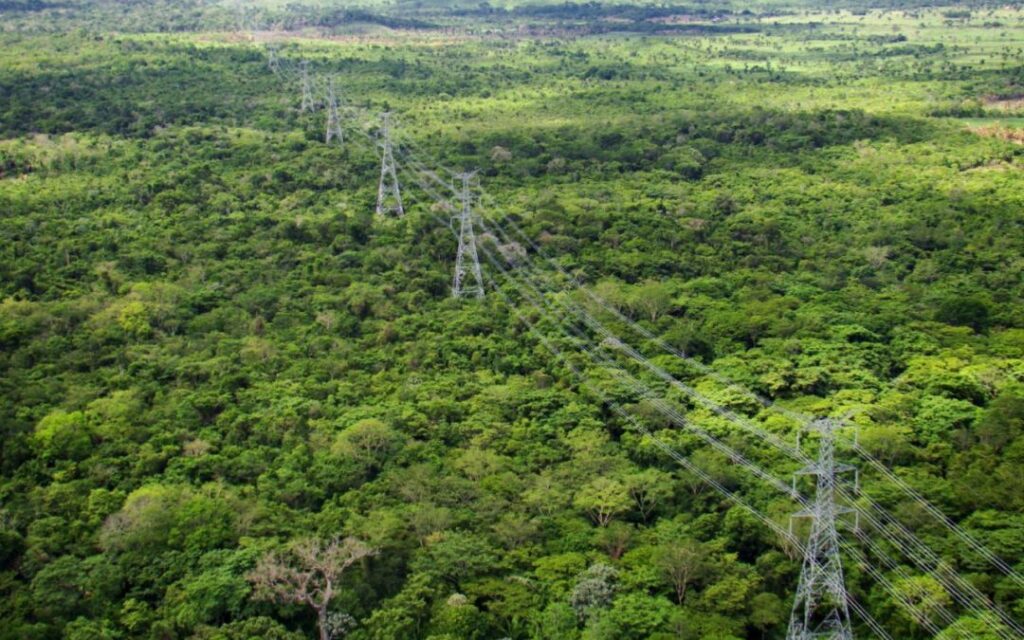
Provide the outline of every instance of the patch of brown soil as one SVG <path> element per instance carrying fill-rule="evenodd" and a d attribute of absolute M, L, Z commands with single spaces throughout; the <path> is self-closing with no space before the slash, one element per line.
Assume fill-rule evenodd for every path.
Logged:
<path fill-rule="evenodd" d="M 986 108 L 1002 111 L 1017 111 L 1024 110 L 1024 95 L 1018 94 L 1019 95 L 1005 96 L 990 95 L 983 97 L 982 102 Z"/>
<path fill-rule="evenodd" d="M 1024 144 L 1024 129 L 1011 128 L 999 125 L 983 125 L 985 126 L 969 127 L 971 131 L 978 135 L 1006 140 L 1018 144 Z"/>

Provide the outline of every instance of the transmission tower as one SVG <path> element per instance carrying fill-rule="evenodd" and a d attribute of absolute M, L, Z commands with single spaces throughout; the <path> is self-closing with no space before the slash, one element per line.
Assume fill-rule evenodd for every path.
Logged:
<path fill-rule="evenodd" d="M 847 596 L 839 552 L 839 539 L 837 531 L 837 517 L 853 510 L 836 505 L 836 491 L 840 474 L 854 471 L 853 466 L 836 463 L 834 432 L 838 424 L 829 418 L 810 423 L 808 429 L 820 432 L 818 459 L 796 474 L 816 477 L 816 491 L 813 504 L 794 515 L 811 519 L 811 530 L 807 542 L 787 634 L 787 640 L 852 640 L 853 636 L 851 627 Z"/>
<path fill-rule="evenodd" d="M 462 180 L 461 201 L 461 211 L 458 218 L 459 224 L 458 247 L 452 287 L 452 293 L 454 298 L 461 298 L 471 295 L 481 299 L 484 295 L 484 290 L 481 271 L 478 257 L 470 203 L 469 182 L 475 171 L 456 175 Z M 465 283 L 467 271 L 471 271 L 476 285 L 469 285 Z"/>
<path fill-rule="evenodd" d="M 396 172 L 396 164 L 393 157 L 390 135 L 390 113 L 385 111 L 382 115 L 382 158 L 376 209 L 377 216 L 390 213 L 401 217 L 404 213 L 399 184 Z"/>
<path fill-rule="evenodd" d="M 279 59 L 276 45 L 268 45 L 267 52 L 268 50 L 268 69 L 276 75 L 280 74 L 280 61 Z"/>
<path fill-rule="evenodd" d="M 314 109 L 314 100 L 312 94 L 312 90 L 311 83 L 308 71 L 308 60 L 302 60 L 300 64 L 301 66 L 301 100 L 300 111 L 305 112 Z"/>
<path fill-rule="evenodd" d="M 327 103 L 326 143 L 330 144 L 333 138 L 337 138 L 339 143 L 343 143 L 343 133 L 340 120 L 334 86 L 334 79 L 330 78 L 328 82 Z"/>

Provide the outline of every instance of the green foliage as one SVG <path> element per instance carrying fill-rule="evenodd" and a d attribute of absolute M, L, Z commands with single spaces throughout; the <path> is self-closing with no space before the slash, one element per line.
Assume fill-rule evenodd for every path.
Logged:
<path fill-rule="evenodd" d="M 987 304 L 983 301 L 975 298 L 946 300 L 936 311 L 936 320 L 953 325 L 968 326 L 977 331 L 983 331 L 988 328 L 990 321 L 990 312 Z"/>
<path fill-rule="evenodd" d="M 373 219 L 378 157 L 359 131 L 374 126 L 347 112 L 345 145 L 323 146 L 322 113 L 298 114 L 293 88 L 268 71 L 261 48 L 230 33 L 236 18 L 223 2 L 0 2 L 0 395 L 0 638 L 159 638 L 296 640 L 313 636 L 320 622 L 310 607 L 255 598 L 248 577 L 260 559 L 297 539 L 356 535 L 380 551 L 343 576 L 324 613 L 354 640 L 481 638 L 733 639 L 782 637 L 800 563 L 770 529 L 674 462 L 578 381 L 518 319 L 535 315 L 511 285 L 479 302 L 450 300 L 453 241 L 444 223 L 449 209 L 409 182 L 404 220 Z M 631 321 L 742 385 L 800 412 L 852 416 L 862 445 L 1011 565 L 1024 558 L 1020 473 L 1024 465 L 1024 312 L 1020 108 L 1024 22 L 1018 7 L 899 8 L 853 12 L 803 1 L 669 5 L 498 2 L 385 6 L 375 0 L 361 10 L 276 2 L 249 3 L 289 62 L 308 57 L 360 106 L 391 109 L 417 157 L 453 167 L 477 167 L 490 197 L 473 204 L 487 222 L 515 222 L 529 239 L 499 249 L 518 260 L 546 255 Z M 577 351 L 576 339 L 543 320 L 537 329 L 592 382 L 715 480 L 781 523 L 795 507 Z M 903 519 L 989 599 L 1020 616 L 1024 595 L 868 468 L 862 468 L 863 491 Z M 791 440 L 797 425 L 688 362 L 665 355 L 581 291 L 547 298 L 581 303 L 663 368 L 726 407 Z M 895 637 L 914 638 L 949 597 L 928 577 L 890 578 L 914 606 L 902 609 L 851 563 L 848 574 L 859 598 Z M 657 388 L 687 417 L 782 478 L 797 468 L 673 389 Z M 940 638 L 988 637 L 987 622 L 962 616 Z M 601 349 L 649 382 L 648 371 L 633 369 L 610 340 Z"/>
<path fill-rule="evenodd" d="M 975 618 L 969 617 L 965 617 L 959 619 L 944 629 L 936 636 L 937 640 L 993 640 L 1002 636 L 994 630 L 990 626 Z M 1004 633 L 1008 631 L 1003 627 L 1000 632 Z"/>
<path fill-rule="evenodd" d="M 400 435 L 383 422 L 373 419 L 366 419 L 358 422 L 339 433 L 332 446 L 331 450 L 334 455 L 354 461 L 359 464 L 371 468 L 379 466 L 394 453 L 395 449 L 400 445 Z"/>
<path fill-rule="evenodd" d="M 490 545 L 482 537 L 471 534 L 453 532 L 439 534 L 435 540 L 431 541 L 418 560 L 418 564 L 423 570 L 434 572 L 437 577 L 448 581 L 457 588 L 467 581 L 492 569 L 497 559 Z"/>
<path fill-rule="evenodd" d="M 247 562 L 239 560 L 247 554 L 232 554 L 224 552 L 212 552 L 203 556 L 199 563 L 202 570 L 188 577 L 179 588 L 169 590 L 168 599 L 176 624 L 182 628 L 194 628 L 202 624 L 208 625 L 231 620 L 242 612 L 251 590 L 243 575 Z"/>
<path fill-rule="evenodd" d="M 78 459 L 87 455 L 91 440 L 91 436 L 83 413 L 79 412 L 68 413 L 58 409 L 44 417 L 36 426 L 34 434 L 35 445 L 38 449 L 41 457 L 45 459 Z"/>
<path fill-rule="evenodd" d="M 252 617 L 216 627 L 202 627 L 190 637 L 195 640 L 251 640 L 255 638 L 264 638 L 268 640 L 301 640 L 306 637 L 302 633 L 288 631 L 286 627 L 280 623 L 267 617 Z"/>
<path fill-rule="evenodd" d="M 594 480 L 579 490 L 574 499 L 574 504 L 580 509 L 588 513 L 595 523 L 601 526 L 607 526 L 615 516 L 627 510 L 630 505 L 629 492 L 627 487 L 617 480 L 601 477 Z"/>
<path fill-rule="evenodd" d="M 928 576 L 898 579 L 894 584 L 894 588 L 899 595 L 911 604 L 912 610 L 903 613 L 918 621 L 925 620 L 933 621 L 937 607 L 949 607 L 953 602 L 938 581 Z"/>
<path fill-rule="evenodd" d="M 149 485 L 130 493 L 120 510 L 105 521 L 101 534 L 101 544 L 108 550 L 133 553 L 156 553 L 168 549 L 180 550 L 192 553 L 200 552 L 230 544 L 237 539 L 236 516 L 236 503 L 216 494 L 214 487 L 198 493 L 187 487 L 160 485 Z"/>
<path fill-rule="evenodd" d="M 571 604 L 580 622 L 591 622 L 602 617 L 602 610 L 609 607 L 617 590 L 618 572 L 611 566 L 599 563 L 591 566 L 577 577 L 577 581 L 570 597 Z"/>
<path fill-rule="evenodd" d="M 478 640 L 485 637 L 487 632 L 486 620 L 480 611 L 461 594 L 452 594 L 432 617 L 431 629 L 426 637 L 437 640 L 450 638 L 456 639 Z"/>

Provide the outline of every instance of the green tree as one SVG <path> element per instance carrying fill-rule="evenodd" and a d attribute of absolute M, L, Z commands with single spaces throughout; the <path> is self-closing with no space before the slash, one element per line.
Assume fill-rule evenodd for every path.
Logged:
<path fill-rule="evenodd" d="M 602 477 L 595 479 L 577 491 L 574 500 L 576 507 L 588 513 L 597 525 L 604 527 L 608 525 L 615 516 L 626 511 L 630 505 L 629 491 L 623 483 L 613 479 Z"/>
<path fill-rule="evenodd" d="M 648 522 L 650 518 L 658 508 L 672 498 L 674 491 L 674 482 L 671 475 L 657 469 L 649 468 L 626 476 L 624 482 L 633 501 L 644 522 Z"/>
<path fill-rule="evenodd" d="M 91 430 L 87 424 L 85 416 L 82 412 L 68 412 L 57 410 L 49 414 L 37 423 L 34 436 L 35 445 L 39 448 L 41 457 L 51 460 L 66 459 L 79 460 L 88 454 L 91 441 Z"/>
<path fill-rule="evenodd" d="M 494 549 L 483 536 L 469 533 L 455 532 L 443 532 L 430 542 L 414 561 L 413 566 L 418 570 L 435 576 L 446 581 L 454 588 L 461 589 L 464 582 L 481 575 L 493 569 L 497 559 Z"/>
<path fill-rule="evenodd" d="M 766 636 L 769 630 L 782 624 L 787 620 L 789 610 L 786 604 L 775 593 L 762 592 L 753 597 L 749 604 L 749 617 L 751 625 L 760 631 L 762 639 Z"/>
<path fill-rule="evenodd" d="M 943 301 L 936 312 L 935 318 L 940 322 L 960 326 L 969 326 L 979 333 L 987 330 L 990 324 L 990 312 L 987 304 L 982 299 L 969 297 L 963 298 L 960 297 Z"/>
<path fill-rule="evenodd" d="M 355 423 L 337 435 L 331 450 L 333 454 L 353 460 L 371 469 L 377 469 L 385 461 L 388 456 L 401 446 L 401 436 L 393 429 L 382 421 L 374 419 L 366 419 Z"/>
<path fill-rule="evenodd" d="M 671 542 L 658 548 L 652 559 L 664 578 L 672 587 L 678 604 L 682 605 L 685 599 L 689 587 L 704 578 L 710 572 L 709 555 L 709 550 L 699 542 L 691 538 Z"/>
<path fill-rule="evenodd" d="M 961 617 L 944 629 L 936 636 L 936 640 L 995 640 L 1004 636 L 1009 631 L 1002 625 L 997 623 L 998 632 L 989 624 L 973 617 Z"/>
<path fill-rule="evenodd" d="M 897 579 L 893 583 L 894 589 L 909 606 L 910 610 L 901 609 L 902 615 L 909 615 L 913 621 L 920 624 L 924 621 L 934 622 L 937 611 L 942 608 L 948 608 L 953 604 L 949 595 L 935 579 L 929 576 L 917 576 L 915 577 Z"/>

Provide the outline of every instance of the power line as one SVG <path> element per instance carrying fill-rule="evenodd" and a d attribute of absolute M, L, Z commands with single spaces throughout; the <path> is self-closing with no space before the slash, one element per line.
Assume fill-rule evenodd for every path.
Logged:
<path fill-rule="evenodd" d="M 701 364 L 703 363 L 697 363 L 699 366 L 704 367 L 708 370 L 706 371 L 708 371 L 712 372 L 707 374 L 710 375 L 716 379 L 720 381 L 725 381 L 732 385 L 735 385 L 735 383 L 732 383 L 728 381 L 729 380 L 723 377 L 724 376 L 719 376 L 719 375 L 715 373 L 704 365 Z M 635 355 L 640 357 L 638 358 L 642 358 L 645 360 L 647 359 L 645 358 L 637 352 L 634 350 L 632 350 L 632 353 L 628 351 L 625 351 L 626 355 L 629 355 L 631 358 Z M 428 170 L 425 170 L 428 172 L 427 175 L 431 180 L 435 181 L 439 181 L 439 180 L 436 175 L 437 174 L 434 174 Z M 631 326 L 637 327 L 642 329 L 639 324 L 634 323 L 626 318 L 619 316 L 624 320 Z M 307 80 L 308 82 L 308 74 L 305 73 L 306 64 L 304 62 L 303 67 L 304 74 L 303 72 L 303 78 Z M 393 175 L 394 173 L 394 167 L 395 167 L 397 163 L 394 162 L 394 158 L 392 156 L 391 160 L 392 170 Z M 912 537 L 915 542 L 920 544 L 920 541 L 917 540 L 915 536 L 914 538 L 913 535 L 908 532 L 905 532 Z M 382 158 L 382 181 L 383 183 L 384 171 L 384 163 Z M 397 187 L 398 182 L 397 177 L 396 175 L 393 182 L 396 187 Z M 955 523 L 952 523 L 947 520 L 943 523 L 946 524 L 951 524 L 955 527 L 956 527 Z M 477 281 L 479 286 L 480 286 L 482 292 L 483 287 L 482 284 L 479 279 Z M 591 292 L 585 288 L 583 288 L 585 293 L 590 294 Z M 468 201 L 468 197 L 464 197 L 462 198 L 463 202 L 464 202 Z M 510 220 L 507 221 L 513 225 L 511 226 L 515 226 L 515 225 L 514 221 Z M 464 184 L 463 188 L 464 196 L 466 191 L 466 187 Z M 655 335 L 654 337 L 653 334 L 650 334 L 650 336 L 657 340 L 658 340 Z M 534 246 L 535 249 L 536 247 L 536 246 L 531 240 L 530 244 Z M 529 266 L 532 270 L 534 267 L 534 265 L 530 264 Z M 577 284 L 573 278 L 572 282 L 578 286 L 579 286 L 578 283 Z M 691 359 L 687 360 L 692 363 L 693 363 L 696 362 Z M 724 417 L 726 417 L 732 420 L 732 416 L 728 416 L 728 415 Z M 399 203 L 400 206 L 400 195 L 399 198 L 396 199 Z M 785 445 L 785 448 L 790 448 L 790 445 Z M 985 549 L 985 551 L 989 551 L 982 546 L 981 545 L 981 549 Z M 471 220 L 470 229 L 471 231 L 472 229 L 472 222 Z M 885 511 L 880 511 L 887 516 L 889 515 L 884 512 Z M 595 327 L 590 327 L 591 329 L 596 331 Z M 478 260 L 474 262 L 476 262 L 477 266 L 478 268 L 478 265 L 479 267 Z M 879 506 L 878 508 L 877 505 L 873 505 L 880 510 L 881 510 Z M 778 410 L 785 412 L 785 410 L 779 409 L 775 409 Z M 597 326 L 603 326 L 599 324 L 601 323 L 597 323 Z M 681 356 L 685 358 L 686 357 L 685 354 Z M 613 339 L 618 340 L 617 336 Z M 475 247 L 475 242 L 474 240 L 473 246 Z M 488 253 L 486 249 L 485 250 L 485 254 Z M 447 200 L 447 198 L 443 198 L 441 199 Z M 737 414 L 736 418 L 740 418 Z M 770 405 L 773 407 L 775 407 L 775 405 Z M 746 419 L 741 419 L 744 421 L 746 421 Z M 959 579 L 959 576 L 957 576 L 955 577 Z M 550 260 L 552 259 L 548 258 L 549 261 L 552 261 Z M 423 185 L 421 183 L 421 189 Z M 747 392 L 748 394 L 753 392 Z M 419 161 L 415 161 L 415 158 L 414 163 Z M 555 264 L 556 264 L 557 267 L 557 263 L 552 263 Z M 614 334 L 610 334 L 613 336 L 614 336 Z M 1012 569 L 1009 570 L 1012 572 Z M 606 339 L 610 339 L 608 338 L 606 337 Z M 802 418 L 806 418 L 805 416 Z M 539 249 L 538 252 L 540 253 Z M 561 270 L 560 266 L 559 269 Z M 563 273 L 565 272 L 563 271 L 562 271 Z M 616 312 L 618 311 L 616 310 L 615 310 Z M 609 332 L 608 332 L 609 334 L 611 333 Z M 771 402 L 769 401 L 768 401 L 769 403 Z M 787 453 L 789 453 L 788 450 Z M 972 539 L 971 539 L 972 541 L 974 540 Z M 954 574 L 953 574 L 954 576 L 956 575 Z M 275 56 L 276 58 L 276 53 Z"/>
<path fill-rule="evenodd" d="M 616 337 L 615 341 L 631 358 L 647 367 L 664 380 L 695 398 L 701 404 L 747 429 L 776 448 L 784 451 L 794 458 L 807 464 L 809 460 L 799 450 L 788 445 L 734 412 L 719 406 L 699 394 L 690 387 L 678 381 Z M 954 572 L 948 575 L 944 585 L 959 602 L 969 609 L 983 613 L 982 619 L 990 624 L 996 618 L 1024 637 L 1024 632 L 1016 622 L 996 605 L 990 602 L 972 585 Z M 904 541 L 897 544 L 917 566 L 930 575 L 934 570 L 928 563 L 938 564 L 937 558 L 921 541 L 876 503 L 868 499 L 869 507 L 879 512 L 886 520 L 894 525 L 903 537 Z M 609 341 L 613 335 L 585 311 L 577 311 L 588 318 L 588 323 Z M 989 624 L 998 635 L 1008 633 L 1002 625 Z M 858 517 L 863 516 L 878 524 L 876 520 L 868 513 L 858 509 Z M 528 270 L 535 267 L 528 265 Z M 891 533 L 886 537 L 891 540 Z M 842 497 L 849 499 L 848 494 Z"/>
<path fill-rule="evenodd" d="M 979 605 L 993 613 L 1005 623 L 1016 629 L 1015 623 L 1001 610 L 984 599 L 974 586 L 954 573 L 948 578 L 954 582 L 943 582 L 956 599 L 970 609 L 978 611 Z M 673 384 L 681 384 L 630 347 L 623 347 L 621 341 L 585 312 L 577 308 L 574 313 L 580 314 L 588 323 L 606 341 L 619 346 L 629 355 L 649 367 L 656 367 L 652 370 L 665 380 Z M 808 463 L 809 459 L 798 449 L 780 442 L 775 436 L 768 434 L 748 420 L 742 419 L 735 413 L 718 407 L 720 415 L 740 424 L 771 444 L 782 449 L 798 460 Z M 898 545 L 914 563 L 927 573 L 932 571 L 925 559 L 935 556 L 916 537 L 899 524 L 900 531 L 908 540 Z M 858 517 L 862 516 L 876 524 L 884 535 L 891 540 L 891 534 L 886 534 L 876 519 L 868 513 L 858 509 Z M 872 507 L 882 513 L 891 521 L 896 521 L 876 504 L 871 503 Z M 1000 626 L 991 626 L 998 633 L 1005 633 Z M 958 589 L 970 594 L 970 598 L 959 595 Z M 682 390 L 693 393 L 692 389 L 684 385 Z M 992 615 L 982 617 L 989 623 L 992 619 Z M 715 410 L 716 405 L 712 404 L 711 409 Z M 527 265 L 527 273 L 532 265 Z M 564 304 L 559 297 L 560 304 Z"/>
<path fill-rule="evenodd" d="M 712 410 L 761 438 L 776 449 L 781 449 L 793 458 L 806 464 L 812 463 L 799 449 L 780 442 L 774 434 L 769 434 L 749 420 L 712 402 L 688 386 L 676 380 L 669 374 L 620 340 L 586 312 L 578 308 L 574 311 L 606 342 L 613 342 L 618 349 L 650 370 L 666 382 L 693 397 L 702 405 Z M 931 574 L 934 568 L 930 564 L 939 564 L 936 555 L 905 527 L 878 505 L 868 499 L 869 506 L 878 512 L 900 532 L 902 539 L 896 540 L 871 513 L 857 507 L 857 515 L 864 518 L 876 526 L 879 533 L 888 540 L 894 542 L 922 571 Z M 988 601 L 974 586 L 953 572 L 947 576 L 940 575 L 943 579 L 942 583 L 961 604 L 974 611 L 986 610 L 1010 627 L 1018 631 L 1024 637 L 1017 624 L 997 606 Z M 1001 625 L 991 624 L 994 616 L 988 615 L 981 617 L 996 633 L 1008 638 L 1006 630 Z M 837 489 L 843 498 L 853 504 L 853 498 L 841 487 Z M 561 298 L 559 304 L 569 307 Z"/>
<path fill-rule="evenodd" d="M 501 266 L 486 247 L 482 247 L 484 253 L 489 259 L 493 265 L 505 275 L 507 280 L 512 283 L 514 287 L 522 291 L 519 284 L 515 284 L 516 280 Z M 548 306 L 543 300 L 529 294 L 526 296 L 531 299 L 531 304 L 545 317 L 549 317 L 548 313 L 544 310 L 543 306 Z M 422 181 L 416 181 L 426 192 L 440 201 L 448 200 L 445 197 L 438 194 L 428 185 L 424 185 Z M 912 613 L 914 612 L 905 599 L 901 599 L 901 595 L 897 592 L 892 592 L 893 598 Z M 872 618 L 865 623 L 870 627 L 877 632 L 881 630 L 881 637 L 889 637 Z M 577 345 L 578 349 L 586 354 L 596 361 L 593 351 L 584 346 Z M 507 296 L 501 294 L 503 299 L 509 304 L 509 306 L 517 316 L 521 316 L 516 309 L 515 304 L 508 300 Z M 780 527 L 775 522 L 767 520 L 773 530 L 779 531 Z M 803 504 L 807 504 L 803 498 L 796 494 L 796 498 Z M 862 608 L 857 608 L 858 615 L 863 612 Z M 847 601 L 854 601 L 848 595 Z M 540 293 L 534 289 L 536 294 L 540 296 Z M 707 480 L 706 476 L 701 478 Z M 534 333 L 533 328 L 530 333 Z M 799 544 L 797 548 L 802 548 Z M 787 538 L 784 534 L 782 537 Z M 793 537 L 789 536 L 790 540 Z M 543 339 L 542 333 L 541 338 Z"/>
<path fill-rule="evenodd" d="M 590 383 L 577 367 L 541 333 L 519 312 L 515 304 L 493 283 L 496 291 L 502 298 L 517 317 L 539 341 L 572 371 L 584 387 L 589 387 L 608 406 L 618 415 L 655 444 L 661 450 L 682 466 L 713 488 L 729 500 L 744 508 L 786 541 L 802 552 L 804 548 L 795 537 L 766 515 L 732 492 L 727 489 L 711 476 L 666 444 L 633 416 L 627 413 L 619 404 L 612 400 L 598 387 Z M 889 635 L 849 594 L 845 594 L 844 607 L 847 602 L 876 634 L 884 640 L 892 640 Z M 494 261 L 488 249 L 484 247 L 484 253 L 492 259 L 492 264 L 505 276 L 507 281 L 515 283 L 515 279 L 498 262 Z M 533 305 L 544 316 L 544 311 L 534 300 Z M 520 285 L 512 284 L 517 290 Z M 582 350 L 590 352 L 585 346 Z"/>
<path fill-rule="evenodd" d="M 612 305 L 571 276 L 553 259 L 544 255 L 545 251 L 529 238 L 515 222 L 510 219 L 506 221 L 531 248 L 554 267 L 593 302 L 664 351 L 679 358 L 705 375 L 754 400 L 764 407 L 794 420 L 803 427 L 815 420 L 811 416 L 790 410 L 761 395 L 749 390 L 668 344 L 638 323 L 628 318 Z M 1024 586 L 1024 577 L 990 550 L 965 531 L 956 523 L 949 520 L 944 514 L 857 443 L 853 441 L 853 449 L 875 469 L 907 495 L 923 506 L 927 512 L 972 549 L 1020 586 Z"/>

